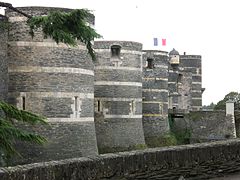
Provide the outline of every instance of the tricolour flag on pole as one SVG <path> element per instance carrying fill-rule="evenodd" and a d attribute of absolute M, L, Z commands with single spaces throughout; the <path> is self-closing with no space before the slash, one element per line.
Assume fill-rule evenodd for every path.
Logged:
<path fill-rule="evenodd" d="M 158 38 L 153 38 L 154 42 L 154 46 L 158 46 Z"/>
<path fill-rule="evenodd" d="M 162 39 L 162 46 L 166 46 L 166 39 Z"/>

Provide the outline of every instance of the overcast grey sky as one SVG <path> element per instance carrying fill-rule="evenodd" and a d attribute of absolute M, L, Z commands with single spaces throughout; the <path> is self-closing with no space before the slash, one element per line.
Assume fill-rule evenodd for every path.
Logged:
<path fill-rule="evenodd" d="M 240 57 L 239 53 L 240 31 L 239 21 L 240 17 L 240 0 L 122 0 L 120 1 L 108 0 L 25 0 L 0 0 L 11 3 L 15 6 L 45 6 L 75 8 L 87 8 L 92 10 L 96 17 L 96 29 L 104 38 L 104 40 L 125 40 L 141 42 L 144 49 L 156 49 L 170 51 L 173 47 L 181 53 L 202 55 L 203 85 L 206 89 L 203 95 L 203 104 L 215 103 L 222 99 L 224 95 L 231 91 L 240 91 L 240 84 L 238 72 L 240 72 Z M 153 47 L 153 37 L 162 38 L 166 38 L 167 43 L 167 47 Z"/>

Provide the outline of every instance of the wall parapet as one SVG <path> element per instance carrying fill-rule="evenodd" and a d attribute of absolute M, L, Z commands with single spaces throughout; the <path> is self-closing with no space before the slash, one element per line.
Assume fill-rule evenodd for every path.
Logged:
<path fill-rule="evenodd" d="M 0 179 L 3 180 L 33 180 L 31 179 L 40 180 L 75 179 L 119 179 L 123 178 L 128 179 L 144 179 L 153 178 L 157 179 L 176 178 L 182 177 L 192 179 L 204 179 L 221 176 L 235 172 L 240 171 L 240 140 L 231 140 L 206 143 L 202 143 L 191 145 L 186 145 L 161 148 L 155 148 L 128 152 L 124 152 L 112 154 L 108 154 L 92 157 L 86 157 L 39 163 L 24 165 L 20 166 L 0 168 Z"/>
<path fill-rule="evenodd" d="M 201 55 L 181 55 L 180 58 L 183 59 L 201 59 Z"/>

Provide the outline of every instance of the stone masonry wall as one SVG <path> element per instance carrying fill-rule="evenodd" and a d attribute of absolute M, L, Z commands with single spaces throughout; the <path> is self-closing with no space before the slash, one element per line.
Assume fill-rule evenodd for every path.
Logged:
<path fill-rule="evenodd" d="M 11 25 L 9 30 L 8 39 L 8 57 L 9 85 L 8 94 L 9 102 L 21 109 L 27 110 L 45 116 L 50 124 L 50 127 L 46 126 L 32 128 L 38 133 L 44 136 L 48 139 L 47 145 L 43 147 L 33 147 L 29 148 L 29 145 L 16 143 L 16 146 L 21 147 L 20 150 L 23 154 L 23 159 L 14 159 L 12 163 L 25 163 L 52 160 L 56 160 L 66 158 L 93 155 L 98 154 L 95 130 L 94 121 L 94 73 L 93 64 L 90 56 L 87 52 L 86 46 L 80 43 L 75 47 L 70 47 L 61 43 L 57 44 L 51 39 L 45 39 L 41 30 L 37 30 L 33 39 L 29 33 L 29 28 L 26 22 L 27 19 L 18 13 L 7 10 L 6 15 Z M 58 10 L 66 12 L 72 11 L 68 9 L 42 7 L 26 7 L 18 9 L 30 15 L 45 15 L 54 10 Z M 89 18 L 89 23 L 94 24 L 94 16 Z"/>
<path fill-rule="evenodd" d="M 226 115 L 225 111 L 198 111 L 194 112 L 191 112 L 188 116 L 187 114 L 185 118 L 190 125 L 191 131 L 191 141 L 194 142 L 200 142 L 218 140 L 226 139 L 234 137 L 235 132 L 235 124 L 233 124 L 233 117 L 230 115 Z"/>
<path fill-rule="evenodd" d="M 0 100 L 7 100 L 8 75 L 8 71 L 7 54 L 7 28 L 5 23 L 8 21 L 2 16 L 0 16 Z"/>
<path fill-rule="evenodd" d="M 178 87 L 179 99 L 178 101 L 179 109 L 185 110 L 189 110 L 188 111 L 192 109 L 192 81 L 193 81 L 192 77 L 192 73 L 186 72 L 181 72 L 180 79 L 179 77 Z"/>
<path fill-rule="evenodd" d="M 227 140 L 229 141 L 224 141 L 208 143 L 201 143 L 193 145 L 187 145 L 171 147 L 148 149 L 144 150 L 112 154 L 107 154 L 95 157 L 69 159 L 58 161 L 31 164 L 22 166 L 0 168 L 0 180 L 56 180 L 75 180 L 108 179 L 115 180 L 126 179 L 130 180 L 137 179 L 154 179 L 165 180 L 182 178 L 193 180 L 204 179 L 208 179 L 225 175 L 240 171 L 240 140 Z"/>
<path fill-rule="evenodd" d="M 9 165 L 13 166 L 14 165 L 34 163 L 55 160 L 60 160 L 70 158 L 79 157 L 92 156 L 97 154 L 96 140 L 94 124 L 93 122 L 86 122 L 82 123 L 76 122 L 51 122 L 46 126 L 41 126 L 37 125 L 30 128 L 22 125 L 21 128 L 32 132 L 39 133 L 47 138 L 48 142 L 42 146 L 38 145 L 32 145 L 28 143 L 19 142 L 16 144 L 16 148 L 22 156 L 21 158 L 17 157 L 13 158 L 9 161 Z"/>
<path fill-rule="evenodd" d="M 192 82 L 191 89 L 192 87 L 191 94 L 191 100 L 192 110 L 193 110 L 197 111 L 201 109 L 202 105 L 202 71 L 201 56 L 197 55 L 181 55 L 180 58 L 180 67 L 183 68 L 185 72 L 189 72 L 192 73 Z"/>
<path fill-rule="evenodd" d="M 168 79 L 168 83 L 169 99 L 169 109 L 174 109 L 172 108 L 178 109 L 179 105 L 178 103 L 179 99 L 178 86 L 179 74 L 179 70 L 178 65 L 173 65 L 169 64 Z"/>
<path fill-rule="evenodd" d="M 152 51 L 144 51 L 143 58 L 143 89 L 142 93 L 143 97 L 143 122 L 144 134 L 146 142 L 150 147 L 155 147 L 157 146 L 156 142 L 161 141 L 162 136 L 169 132 L 168 115 L 168 59 L 167 52 L 157 51 Z M 153 67 L 148 67 L 148 61 L 153 61 Z"/>
<path fill-rule="evenodd" d="M 96 41 L 94 45 L 97 57 L 97 59 L 94 63 L 95 67 L 94 100 L 95 98 L 95 120 L 97 139 L 99 151 L 100 153 L 120 151 L 124 149 L 133 149 L 139 146 L 145 145 L 142 123 L 142 53 L 141 51 L 142 47 L 141 43 L 121 41 Z"/>

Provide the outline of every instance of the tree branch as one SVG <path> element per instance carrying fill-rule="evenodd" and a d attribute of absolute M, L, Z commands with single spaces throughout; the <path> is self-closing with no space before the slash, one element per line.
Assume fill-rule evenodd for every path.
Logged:
<path fill-rule="evenodd" d="M 16 8 L 13 7 L 12 4 L 8 3 L 0 2 L 0 7 L 5 7 L 10 9 L 21 14 L 26 17 L 30 19 L 31 18 L 33 17 L 21 11 Z"/>

